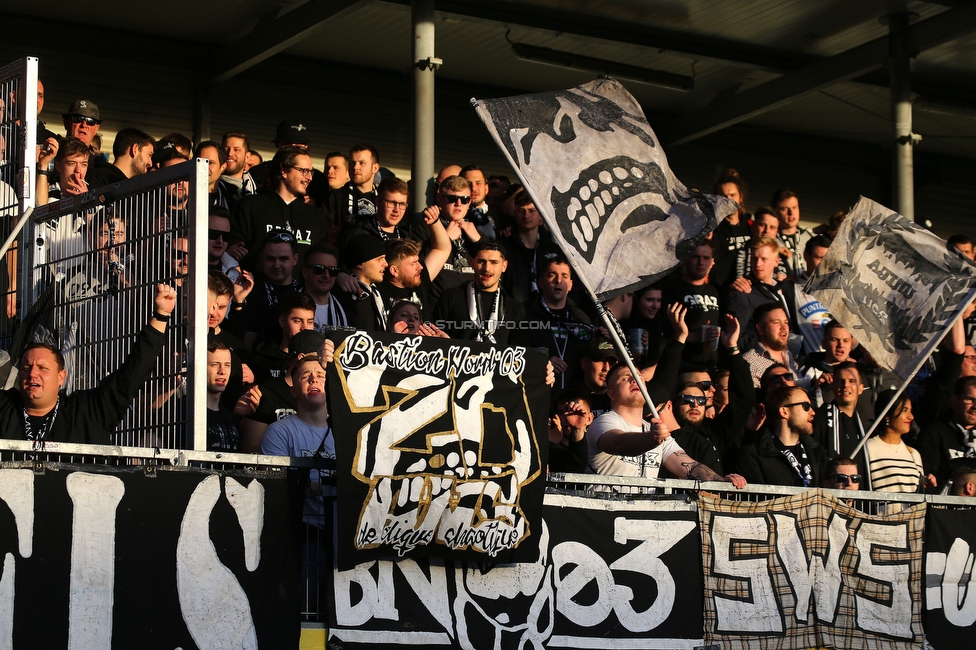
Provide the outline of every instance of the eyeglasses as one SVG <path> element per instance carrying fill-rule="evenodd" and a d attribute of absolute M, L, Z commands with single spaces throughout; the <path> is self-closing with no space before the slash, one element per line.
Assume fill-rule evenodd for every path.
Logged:
<path fill-rule="evenodd" d="M 230 232 L 212 229 L 208 229 L 208 235 L 209 239 L 215 241 L 221 239 L 226 242 L 228 240 Z"/>
<path fill-rule="evenodd" d="M 707 397 L 703 396 L 698 396 L 686 394 L 679 395 L 681 404 L 692 406 L 691 405 L 705 406 L 707 401 Z"/>
<path fill-rule="evenodd" d="M 810 401 L 800 402 L 789 403 L 784 405 L 785 407 L 790 408 L 796 406 L 800 406 L 805 412 L 809 412 L 813 407 Z"/>
<path fill-rule="evenodd" d="M 405 210 L 407 206 L 407 202 L 401 202 L 389 200 L 384 199 L 384 202 L 387 207 L 393 210 Z"/>
<path fill-rule="evenodd" d="M 709 380 L 697 382 L 697 386 L 703 391 L 708 391 L 712 389 L 715 385 L 713 381 Z"/>
<path fill-rule="evenodd" d="M 78 115 L 70 115 L 69 119 L 71 123 L 76 124 L 84 123 L 89 126 L 97 125 L 101 123 L 101 120 L 89 117 Z"/>
<path fill-rule="evenodd" d="M 964 355 L 964 359 L 971 362 L 976 361 L 976 355 Z"/>
<path fill-rule="evenodd" d="M 314 170 L 313 168 L 303 168 L 295 166 L 292 166 L 290 169 L 294 170 L 300 173 L 301 176 L 306 177 L 312 177 Z"/>
<path fill-rule="evenodd" d="M 463 205 L 467 205 L 471 199 L 470 195 L 457 195 L 447 194 L 443 196 L 448 204 L 456 204 L 459 202 Z"/>
<path fill-rule="evenodd" d="M 845 474 L 837 473 L 837 474 L 827 477 L 827 480 L 835 480 L 839 484 L 844 484 L 848 483 L 855 484 L 859 484 L 861 480 L 861 474 Z"/>
<path fill-rule="evenodd" d="M 340 267 L 336 266 L 328 266 L 320 264 L 310 264 L 305 266 L 305 268 L 311 269 L 315 275 L 320 275 L 327 273 L 333 278 L 337 276 L 341 271 Z"/>

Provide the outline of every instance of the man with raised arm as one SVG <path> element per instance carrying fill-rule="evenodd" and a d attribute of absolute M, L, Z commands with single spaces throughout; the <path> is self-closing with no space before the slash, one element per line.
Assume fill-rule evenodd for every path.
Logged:
<path fill-rule="evenodd" d="M 176 303 L 176 289 L 160 283 L 157 287 L 152 318 L 137 337 L 125 362 L 116 370 L 103 379 L 96 388 L 74 392 L 70 395 L 61 394 L 67 373 L 64 367 L 64 357 L 56 347 L 40 343 L 31 343 L 20 357 L 17 387 L 0 392 L 0 437 L 11 439 L 25 439 L 41 443 L 48 441 L 77 443 L 110 444 L 112 434 L 128 408 L 154 369 L 166 338 L 165 332 Z"/>
<path fill-rule="evenodd" d="M 690 457 L 670 435 L 668 422 L 659 418 L 648 422 L 644 420 L 645 401 L 638 384 L 640 377 L 635 378 L 626 364 L 617 364 L 607 374 L 607 386 L 612 410 L 597 418 L 589 427 L 586 434 L 589 445 L 589 471 L 596 474 L 652 478 L 657 478 L 661 467 L 666 468 L 673 476 L 704 481 L 726 481 L 741 489 L 747 482 L 738 474 L 731 474 L 723 478 L 705 465 Z M 651 382 L 647 387 L 658 409 L 663 410 L 669 405 L 668 391 Z"/>

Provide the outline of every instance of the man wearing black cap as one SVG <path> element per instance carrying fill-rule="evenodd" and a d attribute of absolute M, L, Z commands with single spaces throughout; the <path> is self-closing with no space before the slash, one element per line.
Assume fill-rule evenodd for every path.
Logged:
<path fill-rule="evenodd" d="M 611 403 L 611 411 L 600 416 L 588 427 L 586 435 L 589 447 L 589 473 L 646 478 L 657 478 L 662 467 L 675 477 L 706 481 L 727 481 L 740 488 L 747 484 L 741 476 L 732 473 L 724 479 L 704 464 L 690 457 L 670 435 L 670 428 L 677 429 L 677 424 L 670 415 L 670 401 L 666 389 L 652 382 L 646 388 L 661 417 L 650 422 L 644 420 L 645 401 L 637 382 L 642 381 L 639 376 L 635 378 L 625 364 L 616 364 L 607 375 L 607 390 Z"/>
<path fill-rule="evenodd" d="M 435 308 L 435 324 L 453 338 L 481 341 L 502 346 L 507 345 L 514 329 L 524 326 L 525 312 L 523 305 L 509 296 L 502 289 L 501 282 L 508 265 L 505 249 L 501 243 L 484 238 L 472 247 L 472 266 L 475 272 L 473 281 L 445 291 L 441 296 Z"/>
<path fill-rule="evenodd" d="M 367 331 L 386 331 L 386 310 L 378 286 L 383 280 L 385 271 L 387 267 L 385 246 L 383 240 L 368 234 L 359 234 L 350 239 L 342 250 L 342 260 L 348 272 L 356 282 L 359 293 L 343 291 L 335 291 L 346 314 L 350 326 Z"/>
<path fill-rule="evenodd" d="M 594 416 L 597 417 L 609 411 L 611 406 L 607 393 L 606 377 L 609 371 L 618 361 L 617 353 L 612 343 L 606 338 L 599 336 L 593 336 L 587 345 L 580 360 L 580 365 L 582 369 L 581 380 L 575 387 L 583 393 L 589 400 Z"/>
<path fill-rule="evenodd" d="M 90 146 L 94 137 L 99 132 L 101 121 L 99 107 L 93 102 L 83 99 L 72 102 L 63 117 L 67 137 L 74 137 Z"/>

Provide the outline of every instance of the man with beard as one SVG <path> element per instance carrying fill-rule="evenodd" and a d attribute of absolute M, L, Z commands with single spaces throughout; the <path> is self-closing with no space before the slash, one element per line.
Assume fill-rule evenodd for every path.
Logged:
<path fill-rule="evenodd" d="M 758 433 L 756 442 L 743 447 L 738 459 L 738 470 L 751 483 L 813 488 L 821 485 L 829 459 L 827 451 L 812 437 L 814 409 L 805 392 L 799 387 L 783 386 L 771 392 L 766 402 L 766 416 L 767 428 Z"/>
<path fill-rule="evenodd" d="M 833 401 L 825 403 L 817 410 L 813 425 L 813 436 L 819 444 L 830 452 L 841 456 L 854 458 L 858 466 L 858 470 L 862 476 L 869 476 L 868 469 L 869 465 L 865 456 L 865 447 L 854 457 L 853 452 L 864 436 L 866 429 L 870 427 L 871 421 L 863 421 L 857 410 L 858 401 L 863 392 L 861 377 L 858 367 L 852 361 L 844 361 L 833 368 L 832 379 L 832 387 Z"/>
<path fill-rule="evenodd" d="M 470 210 L 464 219 L 474 225 L 481 235 L 492 239 L 496 239 L 500 214 L 497 210 L 493 210 L 487 205 L 488 184 L 485 174 L 480 168 L 474 165 L 469 165 L 460 170 L 460 176 L 470 182 L 471 199 Z"/>
<path fill-rule="evenodd" d="M 522 304 L 505 293 L 501 286 L 502 278 L 508 266 L 506 252 L 500 243 L 484 239 L 473 248 L 472 265 L 476 273 L 472 282 L 454 288 L 442 294 L 435 308 L 435 324 L 452 338 L 475 340 L 502 346 L 507 345 L 513 330 L 521 326 L 526 317 Z"/>
<path fill-rule="evenodd" d="M 377 200 L 379 196 L 373 179 L 379 170 L 378 154 L 375 148 L 367 144 L 360 144 L 351 148 L 348 159 L 350 166 L 349 173 L 351 180 L 344 186 L 330 192 L 327 201 L 327 209 L 335 218 L 338 224 L 350 222 L 357 217 L 374 217 L 378 210 Z"/>
<path fill-rule="evenodd" d="M 661 417 L 649 422 L 643 419 L 645 401 L 637 382 L 642 381 L 639 376 L 635 378 L 625 364 L 616 364 L 606 376 L 611 410 L 595 419 L 586 432 L 589 449 L 588 472 L 604 475 L 657 478 L 662 467 L 673 476 L 704 481 L 728 481 L 740 489 L 747 483 L 741 476 L 730 474 L 724 478 L 704 464 L 688 455 L 670 434 L 670 428 L 677 428 L 677 424 L 670 415 L 671 408 L 666 389 L 652 382 L 648 387 L 648 392 Z"/>
<path fill-rule="evenodd" d="M 312 161 L 307 149 L 295 146 L 287 146 L 278 150 L 270 164 L 267 189 L 241 199 L 231 223 L 231 240 L 227 250 L 228 254 L 248 269 L 254 265 L 256 252 L 266 234 L 274 230 L 287 230 L 294 234 L 301 254 L 314 242 L 325 239 L 331 234 L 331 222 L 322 211 L 305 202 L 307 187 L 312 177 Z"/>
<path fill-rule="evenodd" d="M 769 302 L 758 306 L 753 313 L 751 321 L 755 323 L 755 328 L 758 338 L 752 347 L 744 353 L 744 359 L 749 364 L 755 389 L 760 387 L 760 380 L 767 368 L 775 363 L 780 363 L 786 366 L 796 379 L 796 384 L 804 388 L 809 387 L 809 378 L 801 378 L 798 366 L 788 347 L 790 324 L 787 312 L 781 304 Z"/>
<path fill-rule="evenodd" d="M 431 284 L 438 276 L 452 251 L 450 241 L 440 220 L 434 219 L 430 227 L 432 236 L 432 247 L 421 263 L 420 256 L 420 246 L 416 241 L 400 239 L 386 241 L 385 246 L 387 266 L 384 277 L 378 288 L 387 312 L 397 301 L 406 300 L 417 304 L 425 321 L 429 320 L 433 313 L 433 300 L 431 296 Z"/>
<path fill-rule="evenodd" d="M 256 186 L 252 178 L 245 170 L 247 153 L 250 149 L 248 139 L 243 133 L 229 132 L 223 135 L 221 146 L 226 156 L 221 175 L 217 184 L 217 193 L 227 205 L 223 205 L 233 214 L 241 197 L 256 193 Z"/>
<path fill-rule="evenodd" d="M 528 348 L 546 348 L 556 374 L 556 388 L 561 390 L 578 381 L 582 356 L 592 332 L 589 318 L 568 298 L 573 286 L 572 270 L 567 260 L 561 256 L 547 260 L 542 267 L 538 280 L 539 292 L 524 303 L 527 321 L 548 325 L 548 327 L 533 327 L 517 332 L 512 341 Z"/>
<path fill-rule="evenodd" d="M 723 466 L 728 463 L 730 455 L 741 446 L 746 423 L 752 413 L 756 400 L 755 391 L 752 387 L 749 368 L 737 346 L 740 327 L 732 316 L 726 315 L 726 325 L 720 337 L 721 345 L 728 351 L 727 358 L 730 371 L 728 405 L 714 418 L 706 417 L 709 400 L 708 389 L 697 379 L 682 381 L 674 398 L 674 415 L 684 434 L 698 436 L 708 443 L 717 455 L 720 463 L 711 467 L 721 474 Z M 688 442 L 689 454 L 695 448 Z M 678 440 L 682 445 L 683 439 Z"/>
<path fill-rule="evenodd" d="M 701 243 L 684 262 L 680 277 L 666 286 L 664 294 L 664 302 L 667 308 L 677 302 L 682 304 L 687 308 L 686 321 L 689 330 L 688 341 L 682 353 L 683 360 L 696 365 L 713 366 L 717 363 L 717 340 L 719 336 L 720 316 L 718 290 L 707 282 L 714 263 L 713 244 L 706 240 Z"/>
<path fill-rule="evenodd" d="M 147 134 L 137 129 L 128 128 L 119 131 L 114 140 L 113 147 L 114 163 L 110 166 L 97 164 L 89 168 L 86 180 L 91 188 L 96 188 L 122 181 L 144 174 L 152 170 L 153 166 L 153 157 L 155 150 L 155 140 Z"/>
<path fill-rule="evenodd" d="M 925 474 L 935 475 L 938 487 L 944 485 L 949 475 L 951 461 L 956 458 L 976 458 L 976 377 L 968 376 L 959 378 L 954 385 L 951 398 L 952 408 L 952 415 L 925 428 L 917 438 L 917 448 L 922 457 Z"/>

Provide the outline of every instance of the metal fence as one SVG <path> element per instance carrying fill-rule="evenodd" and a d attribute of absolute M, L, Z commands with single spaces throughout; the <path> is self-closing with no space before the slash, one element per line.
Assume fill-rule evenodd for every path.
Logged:
<path fill-rule="evenodd" d="M 157 283 L 169 284 L 177 289 L 177 304 L 168 331 L 168 342 L 153 374 L 116 431 L 116 443 L 129 447 L 205 448 L 206 433 L 207 249 L 208 198 L 206 161 L 198 160 L 176 165 L 37 208 L 21 234 L 23 258 L 20 291 L 29 310 L 21 317 L 21 332 L 11 354 L 29 340 L 43 340 L 64 350 L 67 370 L 66 389 L 69 393 L 94 387 L 125 360 L 134 340 L 151 317 Z"/>
<path fill-rule="evenodd" d="M 19 218 L 35 202 L 37 110 L 37 81 L 38 59 L 33 57 L 26 57 L 0 68 L 0 242 L 6 240 Z M 7 348 L 17 326 L 19 305 L 17 291 L 18 249 L 15 245 L 0 263 L 0 348 Z"/>

